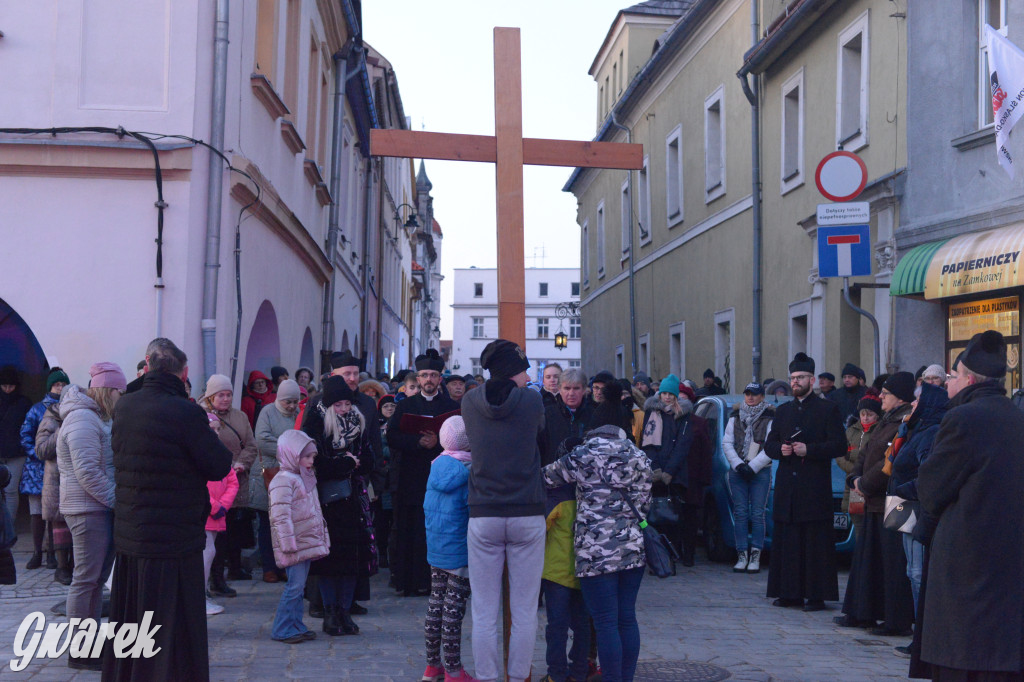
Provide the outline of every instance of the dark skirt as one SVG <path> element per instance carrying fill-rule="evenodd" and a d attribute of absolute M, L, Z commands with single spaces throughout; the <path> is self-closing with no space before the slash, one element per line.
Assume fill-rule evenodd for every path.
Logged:
<path fill-rule="evenodd" d="M 883 621 L 885 628 L 895 631 L 909 630 L 914 620 L 912 591 L 906 573 L 906 558 L 900 534 L 883 528 L 883 513 L 867 512 L 857 540 L 842 611 L 856 620 L 865 621 Z"/>
<path fill-rule="evenodd" d="M 775 522 L 773 532 L 767 596 L 795 600 L 800 599 L 830 601 L 838 601 L 838 580 L 832 519 L 799 523 Z"/>
<path fill-rule="evenodd" d="M 2 549 L 0 552 L 0 585 L 14 585 L 16 582 L 17 573 L 12 553 L 10 549 Z"/>
<path fill-rule="evenodd" d="M 106 681 L 169 682 L 178 680 L 209 681 L 209 664 L 204 582 L 203 552 L 195 552 L 179 558 L 171 559 L 143 558 L 117 553 L 114 566 L 109 621 L 119 623 L 141 623 L 147 611 L 152 611 L 150 631 L 157 625 L 161 626 L 153 636 L 154 648 L 160 651 L 151 658 L 115 658 L 109 642 L 104 654 L 102 680 Z"/>
<path fill-rule="evenodd" d="M 431 576 L 430 567 L 427 561 L 427 548 L 425 528 L 425 518 L 422 502 L 418 505 L 406 505 L 398 503 L 393 510 L 394 523 L 391 547 L 394 551 L 390 559 L 390 565 L 392 577 L 392 585 L 397 591 L 406 592 L 429 591 L 431 584 Z"/>

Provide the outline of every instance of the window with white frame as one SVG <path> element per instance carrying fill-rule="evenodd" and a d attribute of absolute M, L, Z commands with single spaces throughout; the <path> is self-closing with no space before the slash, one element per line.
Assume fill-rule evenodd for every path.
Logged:
<path fill-rule="evenodd" d="M 624 354 L 624 345 L 619 344 L 615 350 L 615 376 L 620 377 L 625 375 Z"/>
<path fill-rule="evenodd" d="M 731 389 L 731 383 L 734 372 L 733 364 L 735 356 L 735 308 L 730 308 L 714 314 L 715 328 L 715 374 L 722 379 L 723 387 L 728 393 Z"/>
<path fill-rule="evenodd" d="M 549 337 L 549 318 L 537 318 L 537 338 L 541 339 L 545 339 Z"/>
<path fill-rule="evenodd" d="M 803 67 L 798 72 L 789 78 L 782 86 L 781 166 L 781 190 L 783 194 L 803 183 L 804 108 L 803 91 Z"/>
<path fill-rule="evenodd" d="M 472 317 L 472 338 L 484 338 L 484 317 Z"/>
<path fill-rule="evenodd" d="M 579 369 L 581 366 L 581 360 L 569 360 L 568 363 L 568 367 L 572 369 Z"/>
<path fill-rule="evenodd" d="M 642 371 L 648 375 L 650 372 L 650 336 L 648 332 L 638 337 L 638 346 L 637 371 Z"/>
<path fill-rule="evenodd" d="M 569 319 L 569 339 L 581 339 L 581 317 L 574 317 Z"/>
<path fill-rule="evenodd" d="M 598 204 L 596 218 L 596 231 L 597 267 L 598 277 L 601 278 L 605 275 L 605 209 L 604 200 Z"/>
<path fill-rule="evenodd" d="M 471 358 L 472 372 L 474 376 L 482 376 L 483 372 L 481 363 L 479 358 Z"/>
<path fill-rule="evenodd" d="M 629 251 L 629 244 L 632 227 L 632 212 L 631 199 L 629 191 L 629 182 L 628 178 L 622 183 L 620 193 L 621 203 L 620 201 L 621 251 L 624 257 Z"/>
<path fill-rule="evenodd" d="M 637 199 L 638 197 L 638 223 L 641 245 L 651 242 L 650 221 L 650 186 L 648 170 L 649 157 L 645 156 L 643 160 L 643 165 L 638 174 Z"/>
<path fill-rule="evenodd" d="M 666 193 L 667 223 L 669 227 L 683 221 L 683 176 L 681 130 L 681 125 L 675 128 L 666 139 Z"/>
<path fill-rule="evenodd" d="M 686 377 L 685 348 L 685 322 L 678 322 L 669 326 L 669 362 L 670 372 L 680 377 Z"/>
<path fill-rule="evenodd" d="M 725 194 L 725 131 L 724 102 L 723 98 L 724 86 L 720 87 L 705 100 L 704 116 L 705 130 L 705 189 L 706 193 L 705 200 L 709 202 Z"/>
<path fill-rule="evenodd" d="M 581 268 L 583 280 L 583 286 L 588 288 L 589 284 L 589 221 L 584 221 L 581 232 Z"/>
<path fill-rule="evenodd" d="M 847 151 L 856 151 L 868 143 L 868 106 L 869 46 L 868 23 L 869 14 L 866 10 L 862 15 L 839 34 L 838 48 L 837 99 L 836 113 L 837 135 L 837 145 Z"/>
<path fill-rule="evenodd" d="M 984 28 L 986 24 L 991 26 L 1005 36 L 1007 35 L 1006 14 L 1006 0 L 978 0 L 979 8 L 978 109 L 978 120 L 979 128 L 994 124 L 991 91 L 989 61 L 989 48 L 985 35 Z"/>

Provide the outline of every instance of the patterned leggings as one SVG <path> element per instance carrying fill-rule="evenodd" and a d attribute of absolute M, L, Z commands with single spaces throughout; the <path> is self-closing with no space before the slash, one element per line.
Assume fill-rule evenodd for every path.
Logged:
<path fill-rule="evenodd" d="M 470 592 L 470 583 L 468 577 L 460 577 L 442 569 L 431 567 L 431 589 L 425 621 L 425 633 L 427 660 L 427 666 L 441 667 L 441 656 L 442 640 L 444 645 L 444 668 L 450 673 L 456 673 L 462 668 L 461 652 L 462 623 L 466 609 L 466 602 Z"/>

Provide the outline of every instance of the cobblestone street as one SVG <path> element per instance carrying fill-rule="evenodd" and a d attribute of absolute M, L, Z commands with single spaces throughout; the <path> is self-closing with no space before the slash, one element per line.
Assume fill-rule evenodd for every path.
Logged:
<path fill-rule="evenodd" d="M 734 575 L 728 565 L 708 564 L 700 554 L 698 565 L 662 581 L 646 576 L 638 602 L 642 642 L 640 680 L 703 679 L 756 680 L 906 680 L 907 661 L 893 654 L 893 646 L 907 643 L 906 639 L 876 638 L 864 631 L 839 628 L 832 623 L 835 607 L 819 614 L 771 607 L 764 595 L 768 575 Z M 426 598 L 396 598 L 386 585 L 387 570 L 373 579 L 373 600 L 367 603 L 371 613 L 358 618 L 361 636 L 332 638 L 321 635 L 311 643 L 288 645 L 269 640 L 269 632 L 281 586 L 261 582 L 233 583 L 240 595 L 223 601 L 227 611 L 209 619 L 211 677 L 215 680 L 265 680 L 292 679 L 412 682 L 418 680 L 423 668 L 422 627 Z M 52 581 L 52 570 L 23 571 L 28 554 L 16 552 L 20 580 L 16 586 L 0 588 L 0 680 L 99 680 L 99 674 L 69 671 L 65 660 L 33 661 L 25 671 L 16 674 L 9 668 L 15 633 L 26 614 L 40 610 L 50 619 L 49 609 L 68 589 Z M 671 676 L 679 661 L 704 662 L 723 669 L 717 677 Z M 540 627 L 534 657 L 534 681 L 545 674 L 543 636 Z M 469 636 L 472 621 L 467 614 L 463 648 L 466 670 L 474 671 Z M 307 625 L 319 631 L 320 621 L 306 617 Z M 846 580 L 845 570 L 840 577 L 841 594 Z"/>

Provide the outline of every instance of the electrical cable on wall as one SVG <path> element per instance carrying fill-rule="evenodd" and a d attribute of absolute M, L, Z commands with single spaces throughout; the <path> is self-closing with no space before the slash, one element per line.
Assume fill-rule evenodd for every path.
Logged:
<path fill-rule="evenodd" d="M 121 139 L 127 136 L 137 140 L 148 148 L 152 152 L 154 160 L 154 173 L 157 192 L 157 200 L 154 205 L 158 210 L 157 216 L 156 257 L 156 281 L 155 288 L 162 289 L 163 241 L 164 211 L 168 206 L 163 196 L 163 179 L 159 156 L 159 151 L 154 142 L 163 139 L 179 139 L 195 145 L 204 147 L 222 159 L 229 171 L 235 172 L 247 178 L 255 186 L 255 198 L 240 209 L 236 223 L 235 252 L 237 312 L 237 325 L 234 357 L 232 359 L 232 376 L 234 376 L 237 359 L 241 319 L 240 242 L 240 227 L 245 211 L 260 203 L 262 191 L 258 182 L 248 173 L 233 166 L 222 151 L 201 140 L 180 134 L 168 134 L 126 130 L 122 126 L 114 127 L 84 127 L 16 128 L 0 128 L 0 134 L 23 135 L 49 135 L 54 138 L 62 134 L 85 133 L 112 134 Z"/>

